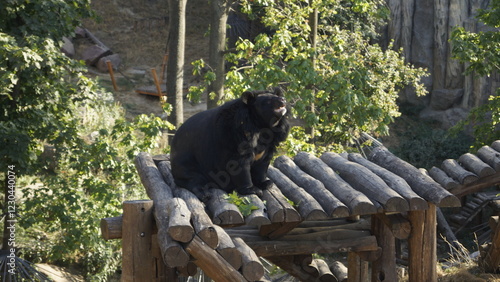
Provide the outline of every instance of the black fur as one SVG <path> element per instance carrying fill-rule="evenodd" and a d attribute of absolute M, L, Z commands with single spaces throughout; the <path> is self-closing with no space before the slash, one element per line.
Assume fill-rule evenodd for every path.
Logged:
<path fill-rule="evenodd" d="M 266 189 L 273 183 L 267 178 L 267 169 L 278 144 L 286 139 L 289 129 L 287 118 L 286 103 L 280 90 L 276 89 L 274 93 L 262 91 L 244 92 L 240 98 L 226 103 L 219 107 L 196 114 L 190 118 L 177 130 L 171 145 L 171 155 L 172 171 L 176 185 L 189 189 L 201 199 L 206 201 L 208 189 L 218 188 L 228 192 L 236 191 L 242 195 L 251 194 L 261 195 L 261 190 Z"/>

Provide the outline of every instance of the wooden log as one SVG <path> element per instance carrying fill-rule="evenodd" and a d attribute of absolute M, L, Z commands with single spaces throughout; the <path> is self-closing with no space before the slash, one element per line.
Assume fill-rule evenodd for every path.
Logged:
<path fill-rule="evenodd" d="M 268 217 L 267 213 L 267 209 L 266 207 L 260 198 L 256 195 L 247 195 L 246 198 L 249 199 L 251 205 L 252 205 L 258 208 L 254 210 L 253 210 L 250 215 L 245 218 L 245 224 L 251 226 L 257 226 L 269 224 L 271 223 L 270 219 Z"/>
<path fill-rule="evenodd" d="M 305 282 L 313 282 L 317 281 L 315 277 L 309 273 L 305 272 L 303 268 L 299 265 L 294 262 L 293 257 L 289 256 L 269 256 L 265 258 L 267 259 L 284 270 L 291 275 Z"/>
<path fill-rule="evenodd" d="M 363 218 L 355 220 L 343 219 L 335 219 L 320 221 L 307 221 L 301 222 L 298 226 L 298 228 L 310 228 L 314 229 L 323 227 L 332 228 L 339 227 L 337 228 L 360 229 L 370 229 L 370 220 Z"/>
<path fill-rule="evenodd" d="M 395 255 L 396 251 L 395 246 L 395 238 L 392 231 L 384 221 L 386 218 L 376 215 L 372 215 L 372 233 L 376 236 L 378 244 L 382 251 L 381 256 L 377 260 L 372 263 L 372 281 L 398 281 L 398 278 L 396 268 L 396 259 Z"/>
<path fill-rule="evenodd" d="M 325 219 L 328 217 L 323 209 L 319 203 L 309 194 L 302 188 L 298 186 L 292 181 L 277 169 L 271 166 L 268 169 L 268 176 L 276 185 L 285 196 L 293 202 L 298 204 L 297 209 L 303 219 L 308 220 L 318 220 Z"/>
<path fill-rule="evenodd" d="M 459 242 L 454 233 L 451 229 L 445 217 L 440 208 L 436 208 L 436 212 L 437 226 L 439 231 L 454 248 L 458 250 L 459 248 Z"/>
<path fill-rule="evenodd" d="M 492 228 L 491 246 L 487 249 L 484 257 L 481 262 L 481 264 L 487 272 L 496 272 L 500 264 L 500 224 L 498 224 L 498 217 L 491 217 L 489 223 Z"/>
<path fill-rule="evenodd" d="M 211 278 L 216 281 L 223 281 L 228 282 L 239 281 L 246 282 L 247 280 L 236 270 L 217 252 L 213 249 L 208 246 L 197 236 L 195 236 L 192 241 L 184 245 L 185 248 L 194 259 L 194 263 L 199 267 Z"/>
<path fill-rule="evenodd" d="M 355 252 L 366 251 L 374 251 L 378 248 L 375 236 L 367 236 L 365 237 L 341 240 L 323 241 L 286 241 L 276 240 L 270 241 L 266 240 L 262 241 L 255 241 L 247 242 L 250 248 L 252 248 L 258 256 L 267 257 L 271 256 L 290 255 L 295 255 L 317 253 Z"/>
<path fill-rule="evenodd" d="M 348 271 L 347 267 L 341 262 L 339 261 L 335 261 L 330 264 L 330 268 L 333 274 L 337 279 L 337 281 L 342 282 L 347 282 L 348 280 Z"/>
<path fill-rule="evenodd" d="M 444 171 L 434 166 L 429 170 L 429 175 L 437 182 L 447 190 L 455 189 L 460 186 L 460 184 L 452 178 L 447 175 Z"/>
<path fill-rule="evenodd" d="M 193 237 L 195 233 L 193 228 L 190 223 L 191 217 L 191 213 L 183 199 L 175 197 L 167 203 L 167 211 L 169 215 L 169 220 L 167 229 L 167 233 L 175 240 L 181 242 L 189 242 Z"/>
<path fill-rule="evenodd" d="M 460 183 L 465 185 L 473 182 L 477 180 L 478 176 L 472 172 L 466 170 L 462 167 L 459 164 L 456 160 L 452 159 L 447 159 L 442 162 L 441 168 L 449 175 Z"/>
<path fill-rule="evenodd" d="M 411 225 L 409 221 L 401 214 L 376 214 L 377 219 L 384 223 L 389 229 L 394 237 L 398 239 L 407 239 L 411 232 Z"/>
<path fill-rule="evenodd" d="M 231 238 L 222 227 L 215 225 L 214 227 L 216 232 L 219 236 L 219 245 L 216 250 L 223 258 L 237 270 L 242 266 L 242 258 L 241 254 L 236 247 Z"/>
<path fill-rule="evenodd" d="M 164 261 L 159 244 L 160 241 L 157 236 L 157 232 L 151 236 L 151 246 L 150 246 L 152 258 L 154 259 L 154 264 L 153 268 L 155 273 L 154 274 L 155 277 L 150 280 L 155 281 L 177 281 L 178 279 L 177 267 L 168 267 Z M 188 262 L 186 267 L 189 266 L 189 262 Z M 180 269 L 184 266 L 179 266 Z M 183 250 L 186 255 L 188 254 Z M 126 280 L 121 280 L 124 281 Z"/>
<path fill-rule="evenodd" d="M 240 238 L 233 238 L 233 242 L 236 247 L 240 252 L 242 256 L 242 265 L 241 270 L 244 277 L 249 281 L 259 281 L 264 275 L 264 268 L 258 257 L 252 249 Z"/>
<path fill-rule="evenodd" d="M 498 140 L 494 141 L 491 145 L 491 149 L 492 148 L 498 152 L 500 153 L 500 140 Z"/>
<path fill-rule="evenodd" d="M 500 152 L 497 151 L 488 146 L 485 145 L 478 150 L 477 155 L 479 158 L 489 165 L 495 169 L 495 171 L 500 172 Z"/>
<path fill-rule="evenodd" d="M 183 199 L 191 212 L 192 216 L 192 222 L 195 232 L 206 244 L 212 248 L 217 248 L 219 242 L 218 235 L 210 218 L 205 211 L 204 205 L 194 194 L 187 190 L 183 188 L 175 188 L 174 191 L 175 196 Z M 162 171 L 161 164 L 159 166 L 160 172 Z"/>
<path fill-rule="evenodd" d="M 436 231 L 436 205 L 431 204 L 428 210 L 424 211 L 412 211 L 408 212 L 408 218 L 412 226 L 412 231 L 408 240 L 409 260 L 409 282 L 433 281 L 437 281 L 437 264 Z"/>
<path fill-rule="evenodd" d="M 105 218 L 101 219 L 100 223 L 101 235 L 103 239 L 108 240 L 114 239 L 118 239 L 122 238 L 122 215 L 117 217 Z"/>
<path fill-rule="evenodd" d="M 188 266 L 181 267 L 177 267 L 176 269 L 179 274 L 179 276 L 188 277 L 196 275 L 198 268 L 194 262 L 190 261 L 187 265 Z M 168 281 L 167 279 L 166 281 Z"/>
<path fill-rule="evenodd" d="M 376 164 L 369 161 L 357 153 L 349 153 L 348 159 L 357 163 L 369 169 L 383 180 L 388 186 L 399 194 L 408 201 L 410 210 L 420 210 L 427 209 L 428 205 L 426 201 L 414 192 L 409 185 L 403 178 L 380 166 Z"/>
<path fill-rule="evenodd" d="M 408 202 L 393 190 L 389 188 L 383 180 L 368 169 L 357 163 L 349 161 L 334 153 L 329 152 L 324 154 L 319 158 L 334 170 L 338 172 L 340 176 L 356 189 L 372 199 L 377 201 L 383 205 L 386 211 L 392 211 L 403 212 L 409 210 Z"/>
<path fill-rule="evenodd" d="M 359 256 L 355 253 L 353 252 L 349 252 L 348 255 L 348 282 L 361 282 L 370 281 L 369 276 L 369 272 L 368 263 L 364 261 L 361 260 Z"/>
<path fill-rule="evenodd" d="M 482 178 L 474 182 L 459 187 L 450 191 L 452 193 L 458 197 L 461 197 L 471 193 L 477 192 L 489 187 L 496 185 L 500 182 L 500 173 L 495 173 L 495 174 Z"/>
<path fill-rule="evenodd" d="M 417 194 L 426 200 L 441 207 L 456 207 L 461 205 L 459 199 L 443 188 L 431 178 L 420 173 L 417 168 L 406 162 L 400 159 L 391 153 L 384 147 L 378 147 L 373 149 L 369 157 L 370 161 L 371 161 L 389 170 L 403 178 Z"/>
<path fill-rule="evenodd" d="M 312 265 L 313 261 L 313 259 L 312 254 L 308 254 L 306 255 L 299 255 L 291 256 L 295 264 L 301 266 L 304 271 L 316 277 L 318 277 L 314 274 L 318 273 L 317 268 Z"/>
<path fill-rule="evenodd" d="M 279 238 L 286 234 L 300 223 L 300 221 L 295 221 L 297 222 L 281 222 L 273 223 L 269 225 L 264 225 L 260 226 L 259 230 L 259 234 L 266 237 L 270 239 L 274 239 Z"/>
<path fill-rule="evenodd" d="M 327 264 L 324 260 L 320 259 L 316 259 L 314 260 L 317 266 L 319 271 L 319 275 L 318 277 L 319 281 L 326 282 L 336 282 L 338 281 L 331 271 Z"/>
<path fill-rule="evenodd" d="M 173 194 L 171 189 L 164 181 L 160 172 L 152 159 L 151 154 L 142 152 L 138 154 L 135 160 L 135 165 L 139 175 L 142 183 L 146 190 L 147 194 L 153 201 L 165 200 L 173 198 Z"/>
<path fill-rule="evenodd" d="M 267 212 L 268 216 L 272 223 L 281 222 L 297 222 L 302 220 L 299 214 L 286 199 L 279 189 L 274 184 L 266 190 L 263 191 L 262 199 L 266 202 Z"/>
<path fill-rule="evenodd" d="M 470 153 L 466 153 L 459 157 L 459 162 L 468 170 L 472 172 L 478 176 L 480 178 L 482 178 L 491 175 L 495 173 L 495 170 L 487 164 L 482 161 L 479 157 Z"/>
<path fill-rule="evenodd" d="M 327 214 L 332 217 L 345 217 L 349 215 L 349 209 L 329 191 L 324 186 L 320 181 L 315 179 L 301 170 L 288 156 L 279 156 L 274 162 L 274 166 L 278 168 L 282 172 L 299 186 L 302 187 L 318 201 Z"/>
<path fill-rule="evenodd" d="M 229 226 L 240 225 L 244 224 L 244 219 L 241 213 L 238 208 L 233 204 L 228 202 L 228 197 L 227 193 L 219 189 L 210 189 L 209 193 L 211 194 L 210 198 L 207 202 L 206 205 L 212 216 L 212 222 L 218 225 L 225 225 Z"/>
<path fill-rule="evenodd" d="M 322 182 L 326 188 L 349 208 L 351 214 L 356 215 L 369 214 L 376 213 L 376 209 L 371 200 L 362 193 L 354 189 L 327 165 L 318 158 L 309 153 L 301 152 L 295 156 L 294 161 L 299 167 L 310 175 Z"/>

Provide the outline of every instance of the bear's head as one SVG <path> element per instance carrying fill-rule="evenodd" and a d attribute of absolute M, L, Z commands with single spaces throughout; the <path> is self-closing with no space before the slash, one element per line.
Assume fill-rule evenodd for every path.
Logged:
<path fill-rule="evenodd" d="M 262 91 L 247 91 L 242 94 L 241 98 L 244 103 L 248 105 L 250 110 L 255 116 L 259 118 L 261 124 L 266 127 L 274 127 L 278 126 L 280 121 L 284 118 L 287 112 L 286 101 L 281 90 L 277 87 L 273 93 Z"/>

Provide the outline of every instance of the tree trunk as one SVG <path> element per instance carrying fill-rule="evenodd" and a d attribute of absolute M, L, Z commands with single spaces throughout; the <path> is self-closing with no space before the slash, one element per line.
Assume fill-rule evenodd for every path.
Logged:
<path fill-rule="evenodd" d="M 168 0 L 169 16 L 169 37 L 167 45 L 167 49 L 169 54 L 169 58 L 167 68 L 167 80 L 166 84 L 167 94 L 167 102 L 173 106 L 172 114 L 169 117 L 169 121 L 178 128 L 184 120 L 183 115 L 183 76 L 184 60 L 185 38 L 185 15 L 187 0 Z"/>
<path fill-rule="evenodd" d="M 219 100 L 223 98 L 224 92 L 225 69 L 224 64 L 224 54 L 226 38 L 226 25 L 228 16 L 233 0 L 213 0 L 211 4 L 212 11 L 211 15 L 210 30 L 209 53 L 209 64 L 215 74 L 215 80 L 208 85 L 207 90 L 208 93 L 215 93 L 215 99 L 211 99 L 207 96 L 207 107 L 208 109 L 216 107 Z"/>

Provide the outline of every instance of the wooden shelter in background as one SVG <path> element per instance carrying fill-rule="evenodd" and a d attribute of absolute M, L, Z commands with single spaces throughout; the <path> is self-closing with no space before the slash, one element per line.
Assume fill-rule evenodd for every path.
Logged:
<path fill-rule="evenodd" d="M 425 173 L 395 156 L 382 146 L 373 149 L 367 159 L 358 154 L 345 154 L 325 153 L 319 158 L 303 152 L 291 159 L 285 156 L 278 157 L 267 173 L 276 185 L 265 191 L 262 199 L 255 196 L 248 197 L 257 209 L 244 217 L 235 205 L 228 202 L 227 194 L 220 190 L 213 190 L 211 199 L 204 204 L 189 191 L 175 186 L 167 154 L 153 157 L 141 152 L 136 159 L 137 169 L 150 200 L 124 202 L 122 217 L 101 219 L 102 236 L 106 239 L 122 239 L 123 255 L 122 281 L 174 281 L 178 275 L 193 276 L 199 267 L 215 281 L 265 281 L 263 266 L 258 257 L 263 257 L 302 281 L 397 281 L 396 260 L 396 239 L 406 239 L 408 243 L 408 267 L 409 281 L 437 281 L 436 224 L 439 207 L 460 207 L 459 196 L 500 183 L 500 140 L 496 142 L 483 153 L 463 157 L 450 168 L 439 169 L 439 178 L 435 170 Z M 338 262 L 328 266 L 324 261 L 313 259 L 312 254 L 344 252 L 348 254 L 347 269 Z M 493 168 L 492 173 L 481 174 L 479 167 Z M 455 181 L 454 185 L 448 186 L 445 181 Z M 464 177 L 474 174 L 475 178 Z"/>

